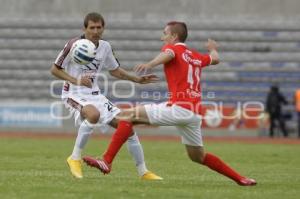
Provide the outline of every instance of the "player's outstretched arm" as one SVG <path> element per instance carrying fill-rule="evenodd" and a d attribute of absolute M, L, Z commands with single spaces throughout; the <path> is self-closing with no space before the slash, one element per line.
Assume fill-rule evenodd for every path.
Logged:
<path fill-rule="evenodd" d="M 143 73 L 143 71 L 149 71 L 153 68 L 161 64 L 163 64 L 167 63 L 173 59 L 175 57 L 171 54 L 166 52 L 162 52 L 159 54 L 153 59 L 147 63 L 142 64 L 138 64 L 134 69 L 135 72 L 138 73 Z"/>
<path fill-rule="evenodd" d="M 206 47 L 208 50 L 212 60 L 211 63 L 211 65 L 215 65 L 219 63 L 220 62 L 219 57 L 218 51 L 217 50 L 218 46 L 217 42 L 211 39 L 208 39 L 207 44 L 206 42 Z"/>
<path fill-rule="evenodd" d="M 109 71 L 110 74 L 115 77 L 119 79 L 127 80 L 138 83 L 142 84 L 153 83 L 157 82 L 158 80 L 157 76 L 153 74 L 146 75 L 142 76 L 138 76 L 132 75 L 125 70 L 119 67 L 117 69 Z"/>

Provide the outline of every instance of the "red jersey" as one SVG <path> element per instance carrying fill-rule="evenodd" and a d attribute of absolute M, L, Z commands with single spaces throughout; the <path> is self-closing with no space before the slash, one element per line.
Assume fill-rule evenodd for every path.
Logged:
<path fill-rule="evenodd" d="M 161 52 L 173 53 L 174 57 L 171 61 L 164 65 L 164 70 L 168 86 L 169 92 L 169 105 L 175 104 L 182 107 L 190 110 L 197 114 L 201 114 L 201 91 L 200 80 L 202 68 L 211 64 L 211 59 L 210 55 L 206 54 L 201 54 L 194 50 L 189 49 L 184 43 L 178 43 L 174 44 L 163 45 Z"/>

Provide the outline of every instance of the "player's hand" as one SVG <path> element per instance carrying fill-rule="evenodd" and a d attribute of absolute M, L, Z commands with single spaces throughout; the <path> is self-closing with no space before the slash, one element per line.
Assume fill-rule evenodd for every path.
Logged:
<path fill-rule="evenodd" d="M 90 78 L 88 77 L 80 77 L 82 78 L 77 81 L 77 85 L 81 86 L 85 86 L 89 88 L 92 88 L 92 82 Z"/>
<path fill-rule="evenodd" d="M 208 39 L 207 43 L 205 44 L 207 45 L 205 45 L 208 50 L 208 51 L 217 50 L 217 49 L 219 46 L 217 42 L 211 39 Z"/>
<path fill-rule="evenodd" d="M 137 78 L 136 82 L 142 84 L 154 83 L 159 81 L 159 79 L 156 75 L 152 74 L 146 74 L 148 75 L 144 75 L 137 77 Z"/>
<path fill-rule="evenodd" d="M 135 66 L 134 69 L 135 73 L 139 75 L 140 76 L 145 75 L 151 71 L 151 66 L 148 64 L 139 64 Z"/>

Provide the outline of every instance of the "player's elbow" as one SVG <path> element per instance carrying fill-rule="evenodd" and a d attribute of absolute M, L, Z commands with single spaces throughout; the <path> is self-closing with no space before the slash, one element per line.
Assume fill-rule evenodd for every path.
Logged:
<path fill-rule="evenodd" d="M 56 74 L 56 70 L 57 70 L 56 66 L 53 64 L 50 70 L 51 74 L 54 75 Z"/>
<path fill-rule="evenodd" d="M 220 63 L 220 60 L 219 59 L 215 59 L 214 61 L 213 59 L 211 65 L 216 65 Z"/>
<path fill-rule="evenodd" d="M 57 76 L 57 75 L 59 71 L 58 67 L 54 64 L 53 64 L 50 70 L 50 72 L 53 76 Z"/>
<path fill-rule="evenodd" d="M 109 73 L 110 75 L 117 78 L 121 78 L 121 73 L 119 68 L 118 68 L 114 70 L 110 70 Z"/>
<path fill-rule="evenodd" d="M 211 65 L 215 65 L 220 63 L 220 60 L 218 52 L 215 50 L 210 52 L 211 61 Z"/>

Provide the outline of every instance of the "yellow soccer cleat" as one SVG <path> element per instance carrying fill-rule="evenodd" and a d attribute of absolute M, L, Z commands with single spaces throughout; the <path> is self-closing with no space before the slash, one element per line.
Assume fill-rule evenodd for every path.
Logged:
<path fill-rule="evenodd" d="M 157 175 L 150 171 L 147 171 L 142 177 L 141 175 L 141 179 L 144 180 L 163 180 L 163 178 Z"/>
<path fill-rule="evenodd" d="M 81 166 L 81 160 L 75 160 L 71 159 L 71 156 L 67 158 L 67 162 L 71 172 L 73 176 L 79 179 L 83 178 Z"/>

